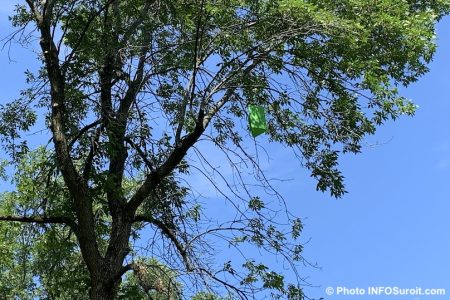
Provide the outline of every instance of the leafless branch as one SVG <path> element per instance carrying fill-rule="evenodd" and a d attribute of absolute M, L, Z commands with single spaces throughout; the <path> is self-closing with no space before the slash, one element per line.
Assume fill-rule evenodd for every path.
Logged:
<path fill-rule="evenodd" d="M 74 220 L 70 218 L 66 217 L 51 217 L 31 216 L 0 216 L 0 221 L 6 221 L 24 223 L 48 224 L 64 224 L 72 226 L 75 224 Z"/>

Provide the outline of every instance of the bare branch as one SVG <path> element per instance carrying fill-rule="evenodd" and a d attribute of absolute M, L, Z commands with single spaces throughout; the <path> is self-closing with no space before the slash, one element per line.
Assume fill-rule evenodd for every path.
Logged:
<path fill-rule="evenodd" d="M 89 153 L 84 166 L 83 173 L 83 178 L 87 181 L 91 172 L 93 165 L 94 158 L 97 150 L 97 145 L 100 138 L 100 134 L 101 134 L 103 128 L 99 127 L 91 139 L 91 144 Z"/>
<path fill-rule="evenodd" d="M 175 246 L 182 258 L 186 268 L 189 273 L 194 269 L 190 261 L 187 251 L 185 247 L 178 239 L 174 231 L 165 224 L 159 220 L 149 217 L 141 215 L 137 215 L 134 220 L 134 222 L 146 222 L 154 225 L 160 229 L 162 233 L 168 237 Z"/>
<path fill-rule="evenodd" d="M 73 226 L 75 223 L 73 219 L 66 217 L 52 217 L 30 216 L 0 216 L 0 221 L 7 221 L 12 222 L 27 223 L 48 224 L 67 224 L 65 225 Z"/>
<path fill-rule="evenodd" d="M 154 170 L 153 164 L 149 161 L 147 156 L 142 149 L 131 140 L 131 138 L 127 137 L 125 137 L 125 141 L 134 149 L 136 150 L 136 151 L 147 166 L 151 171 L 155 171 Z"/>
<path fill-rule="evenodd" d="M 195 96 L 196 85 L 196 81 L 197 73 L 201 63 L 205 59 L 200 59 L 199 55 L 203 34 L 204 24 L 202 24 L 202 19 L 204 11 L 204 0 L 202 0 L 200 6 L 196 29 L 195 42 L 193 60 L 193 67 L 192 76 L 187 89 L 183 98 L 180 109 L 180 115 L 178 127 L 176 131 L 175 138 L 176 144 L 180 139 L 181 133 L 185 122 L 187 103 L 188 105 L 188 100 L 191 106 Z"/>
<path fill-rule="evenodd" d="M 99 119 L 92 123 L 87 125 L 80 130 L 77 135 L 73 138 L 69 144 L 69 149 L 71 149 L 78 139 L 80 139 L 82 135 L 92 128 L 93 128 L 98 125 L 101 124 L 101 119 Z"/>
<path fill-rule="evenodd" d="M 200 110 L 194 130 L 190 133 L 182 138 L 180 142 L 176 144 L 171 154 L 161 166 L 149 174 L 144 182 L 128 203 L 128 209 L 133 212 L 135 212 L 139 206 L 144 200 L 151 190 L 155 188 L 163 178 L 172 172 L 185 156 L 187 152 L 197 141 L 203 133 L 206 128 L 213 117 L 231 97 L 236 87 L 234 87 L 229 89 L 219 102 L 210 110 L 206 116 L 203 110 Z"/>

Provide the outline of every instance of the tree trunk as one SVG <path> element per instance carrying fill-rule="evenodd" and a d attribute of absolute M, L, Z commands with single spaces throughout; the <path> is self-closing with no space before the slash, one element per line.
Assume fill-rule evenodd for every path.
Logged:
<path fill-rule="evenodd" d="M 104 280 L 104 278 L 100 279 L 102 280 L 98 280 L 92 279 L 91 284 L 90 296 L 90 300 L 115 300 L 118 292 L 118 287 L 120 283 L 120 279 L 116 280 L 109 278 L 108 280 Z"/>
<path fill-rule="evenodd" d="M 122 268 L 124 260 L 128 252 L 128 243 L 131 232 L 131 221 L 124 221 L 124 217 L 116 212 L 114 214 L 109 244 L 104 258 L 99 261 L 94 269 L 90 270 L 91 281 L 90 300 L 112 300 L 116 299 L 121 282 Z"/>

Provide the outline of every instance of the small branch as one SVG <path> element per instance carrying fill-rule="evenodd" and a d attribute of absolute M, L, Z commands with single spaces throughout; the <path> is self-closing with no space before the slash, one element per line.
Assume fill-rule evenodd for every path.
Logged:
<path fill-rule="evenodd" d="M 160 221 L 152 218 L 141 215 L 136 215 L 138 216 L 135 216 L 134 222 L 146 222 L 154 225 L 160 229 L 162 233 L 168 237 L 176 247 L 182 258 L 188 272 L 190 272 L 194 270 L 194 269 L 190 261 L 188 254 L 184 245 L 180 242 L 176 236 L 175 232 L 167 226 L 167 225 Z"/>
<path fill-rule="evenodd" d="M 191 107 L 195 97 L 196 83 L 196 79 L 198 70 L 200 66 L 202 60 L 199 58 L 199 54 L 203 35 L 202 20 L 204 9 L 204 0 L 201 1 L 201 2 L 196 29 L 195 44 L 194 48 L 193 63 L 193 70 L 191 79 L 188 85 L 183 98 L 180 109 L 180 118 L 178 127 L 176 131 L 175 138 L 175 143 L 179 142 L 181 136 L 182 130 L 185 124 L 186 111 L 188 103 L 188 101 Z"/>
<path fill-rule="evenodd" d="M 224 286 L 228 289 L 234 290 L 239 296 L 242 299 L 249 299 L 245 293 L 245 292 L 241 290 L 235 286 L 219 278 L 210 271 L 204 268 L 199 268 L 199 271 L 204 273 L 214 280 L 218 282 Z"/>
<path fill-rule="evenodd" d="M 104 128 L 100 127 L 96 129 L 96 131 L 94 136 L 92 137 L 90 150 L 87 158 L 85 164 L 83 172 L 83 178 L 87 181 L 91 172 L 93 165 L 93 164 L 95 153 L 97 149 L 97 145 L 99 141 L 102 129 Z"/>
<path fill-rule="evenodd" d="M 15 222 L 26 223 L 47 224 L 65 224 L 71 226 L 75 224 L 73 219 L 66 217 L 51 217 L 29 216 L 0 216 L 0 221 L 6 221 Z"/>
<path fill-rule="evenodd" d="M 92 123 L 88 125 L 87 125 L 81 129 L 80 130 L 76 136 L 70 141 L 69 145 L 69 149 L 71 149 L 77 140 L 81 138 L 82 135 L 92 128 L 100 124 L 102 120 L 100 119 Z"/>
<path fill-rule="evenodd" d="M 127 137 L 125 137 L 125 141 L 134 149 L 135 149 L 144 162 L 151 171 L 154 171 L 154 168 L 152 163 L 148 160 L 147 156 L 142 149 L 131 140 L 131 138 Z"/>
<path fill-rule="evenodd" d="M 152 1 L 146 1 L 144 7 L 141 11 L 141 16 L 134 21 L 129 27 L 129 29 L 125 32 L 121 41 L 122 44 L 127 44 L 132 34 L 135 33 L 138 28 L 143 22 L 148 15 L 150 11 L 151 6 L 156 2 L 154 0 Z"/>
<path fill-rule="evenodd" d="M 34 1 L 30 0 L 26 0 L 26 2 L 30 8 L 32 13 L 34 14 L 37 21 L 40 22 L 42 21 L 42 17 L 41 16 L 38 12 L 35 5 Z"/>

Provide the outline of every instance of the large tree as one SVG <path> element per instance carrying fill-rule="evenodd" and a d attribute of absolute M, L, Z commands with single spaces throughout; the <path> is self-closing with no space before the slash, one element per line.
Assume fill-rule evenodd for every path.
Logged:
<path fill-rule="evenodd" d="M 375 132 L 376 126 L 404 114 L 414 114 L 415 105 L 398 94 L 397 86 L 406 86 L 424 74 L 435 50 L 435 24 L 450 8 L 448 0 L 153 0 L 27 0 L 18 6 L 11 22 L 17 29 L 9 40 L 38 49 L 37 59 L 43 66 L 36 72 L 26 72 L 28 85 L 19 99 L 2 106 L 0 128 L 3 149 L 9 156 L 7 175 L 14 171 L 15 191 L 2 194 L 0 205 L 1 235 L 0 297 L 27 299 L 130 299 L 149 298 L 176 299 L 194 294 L 197 289 L 209 292 L 195 297 L 214 299 L 210 292 L 240 298 L 252 297 L 259 292 L 291 299 L 302 299 L 302 282 L 296 266 L 303 261 L 299 240 L 301 221 L 290 215 L 281 196 L 274 189 L 260 167 L 258 153 L 263 145 L 248 135 L 248 108 L 252 105 L 262 107 L 267 115 L 267 138 L 293 149 L 300 165 L 308 169 L 317 181 L 317 188 L 339 198 L 346 192 L 338 166 L 339 154 L 360 151 L 364 137 Z M 227 212 L 220 216 L 203 215 L 201 201 L 190 189 L 192 173 L 204 174 L 204 181 L 228 202 Z M 245 256 L 251 246 L 286 263 L 298 280 L 289 284 L 282 273 Z M 33 126 L 39 115 L 50 133 L 50 142 L 46 147 L 29 151 L 22 133 Z M 217 247 L 242 247 L 242 257 L 223 260 L 214 259 Z M 224 174 L 206 153 L 224 153 L 232 174 Z"/>

